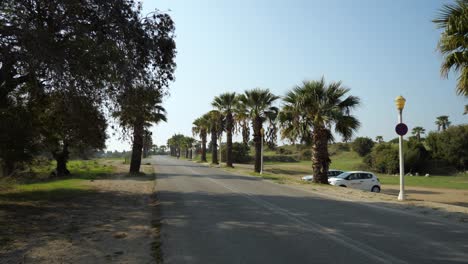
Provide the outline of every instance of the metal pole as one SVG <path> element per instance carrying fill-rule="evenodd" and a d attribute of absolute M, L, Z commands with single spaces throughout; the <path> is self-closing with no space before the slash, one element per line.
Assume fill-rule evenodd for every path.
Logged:
<path fill-rule="evenodd" d="M 221 149 L 222 135 L 220 135 L 219 140 L 219 155 L 218 153 L 219 159 L 219 167 L 221 167 L 221 156 L 222 158 L 221 153 Z"/>
<path fill-rule="evenodd" d="M 400 177 L 400 194 L 399 192 L 398 200 L 403 201 L 405 200 L 404 187 L 404 166 L 403 147 L 403 136 L 399 136 L 399 157 Z M 400 110 L 399 113 L 399 123 L 401 123 L 403 122 L 402 117 L 402 110 Z"/>
<path fill-rule="evenodd" d="M 263 133 L 261 136 L 261 163 L 260 174 L 264 173 L 263 172 L 263 157 L 264 153 L 262 152 L 264 152 L 263 147 Z"/>

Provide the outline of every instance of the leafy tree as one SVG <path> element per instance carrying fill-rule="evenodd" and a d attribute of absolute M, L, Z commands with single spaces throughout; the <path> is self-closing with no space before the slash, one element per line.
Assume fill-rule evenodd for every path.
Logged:
<path fill-rule="evenodd" d="M 67 167 L 67 162 L 69 158 L 70 148 L 90 148 L 95 150 L 99 150 L 105 148 L 106 132 L 107 124 L 104 116 L 97 105 L 88 97 L 68 92 L 64 96 L 61 92 L 57 92 L 50 95 L 42 102 L 46 106 L 44 111 L 38 114 L 42 125 L 40 130 L 43 138 L 43 143 L 46 149 L 51 152 L 57 163 L 56 171 L 56 175 L 60 177 L 69 173 Z"/>
<path fill-rule="evenodd" d="M 66 96 L 74 93 L 87 98 L 97 104 L 113 105 L 117 96 L 133 84 L 135 79 L 145 79 L 146 83 L 154 84 L 160 88 L 167 87 L 168 82 L 173 79 L 175 48 L 172 34 L 174 27 L 171 18 L 166 14 L 156 12 L 150 17 L 142 18 L 141 13 L 141 5 L 136 5 L 134 0 L 120 0 L 110 1 L 86 0 L 78 5 L 74 1 L 59 0 L 5 0 L 0 2 L 0 105 L 1 121 L 10 121 L 4 125 L 11 127 L 16 126 L 15 131 L 25 126 L 5 117 L 12 116 L 9 111 L 20 106 L 17 100 L 11 100 L 12 97 L 25 98 L 21 106 L 32 105 L 38 105 L 35 101 L 40 100 L 40 96 L 59 91 Z M 23 144 L 15 144 L 16 152 L 24 151 L 30 153 L 34 148 L 34 142 L 24 139 Z M 2 142 L 18 142 L 19 133 L 9 133 Z M 41 123 L 35 123 L 34 127 L 38 129 L 51 130 Z M 21 160 L 11 161 L 11 157 L 0 157 L 9 162 L 16 162 Z M 24 160 L 31 155 L 15 155 Z M 32 110 L 28 106 L 21 110 Z M 33 118 L 25 123 L 35 122 Z"/>
<path fill-rule="evenodd" d="M 424 134 L 425 133 L 425 129 L 423 127 L 417 126 L 412 129 L 412 134 L 417 137 L 415 138 L 420 142 L 421 140 L 421 134 Z"/>
<path fill-rule="evenodd" d="M 353 141 L 352 146 L 353 150 L 355 151 L 362 157 L 370 153 L 371 150 L 374 145 L 374 141 L 371 140 L 373 139 L 366 137 L 358 137 Z"/>
<path fill-rule="evenodd" d="M 278 114 L 278 108 L 272 105 L 279 97 L 273 94 L 267 89 L 256 88 L 251 90 L 247 91 L 239 97 L 239 99 L 247 113 L 251 121 L 254 135 L 255 151 L 255 164 L 254 168 L 255 172 L 260 172 L 261 168 L 261 139 L 262 141 L 261 131 L 263 127 L 263 123 L 267 121 L 271 124 L 276 118 Z"/>
<path fill-rule="evenodd" d="M 468 167 L 468 125 L 459 125 L 450 127 L 444 131 L 436 133 L 434 132 L 429 133 L 428 137 L 427 137 L 425 142 L 428 146 L 430 151 L 433 158 L 440 159 L 444 160 L 455 166 L 459 169 L 464 170 Z"/>
<path fill-rule="evenodd" d="M 129 89 L 128 89 L 118 97 L 118 109 L 113 114 L 125 132 L 131 130 L 132 136 L 132 153 L 130 167 L 130 173 L 139 173 L 140 171 L 141 162 L 145 129 L 151 126 L 151 124 L 156 124 L 162 121 L 166 121 L 166 110 L 161 106 L 162 102 L 162 95 L 159 89 L 155 89 L 144 85 L 140 85 Z"/>
<path fill-rule="evenodd" d="M 224 93 L 214 98 L 212 105 L 214 107 L 225 117 L 225 127 L 227 138 L 227 153 L 226 165 L 229 167 L 233 167 L 232 139 L 232 135 L 234 127 L 234 117 L 233 113 L 235 108 L 238 103 L 236 93 Z"/>
<path fill-rule="evenodd" d="M 247 145 L 243 143 L 235 142 L 233 144 L 233 162 L 238 163 L 247 163 L 252 159 L 249 155 L 250 149 L 251 148 Z M 222 159 L 226 161 L 226 145 L 223 145 L 221 149 L 222 149 Z"/>
<path fill-rule="evenodd" d="M 447 78 L 449 71 L 453 70 L 460 73 L 457 86 L 457 92 L 462 95 L 468 96 L 468 24 L 468 1 L 464 0 L 457 0 L 453 3 L 444 5 L 440 11 L 440 16 L 432 21 L 437 25 L 437 27 L 443 30 L 438 45 L 438 49 L 444 57 L 444 60 L 441 67 L 441 73 L 443 77 Z"/>
<path fill-rule="evenodd" d="M 203 162 L 207 162 L 206 156 L 207 148 L 206 146 L 207 142 L 207 135 L 210 128 L 210 125 L 209 118 L 208 114 L 206 114 L 201 117 L 197 118 L 193 123 L 192 131 L 193 135 L 197 135 L 200 137 L 202 146 L 201 151 L 201 161 Z"/>
<path fill-rule="evenodd" d="M 440 116 L 436 119 L 435 123 L 437 126 L 439 132 L 442 128 L 442 131 L 444 131 L 450 126 L 451 122 L 449 121 L 449 117 L 444 115 L 445 116 Z"/>
<path fill-rule="evenodd" d="M 376 136 L 375 141 L 380 144 L 380 143 L 384 142 L 384 140 L 383 136 Z"/>
<path fill-rule="evenodd" d="M 354 116 L 350 115 L 350 111 L 359 105 L 359 98 L 354 96 L 345 96 L 349 89 L 343 88 L 341 82 L 334 82 L 327 85 L 323 79 L 316 81 L 306 81 L 300 86 L 295 87 L 292 91 L 288 92 L 283 100 L 284 104 L 282 111 L 295 118 L 307 124 L 307 132 L 300 136 L 305 137 L 310 134 L 312 138 L 312 157 L 314 182 L 328 184 L 327 172 L 331 161 L 329 157 L 328 147 L 328 143 L 334 140 L 331 130 L 334 126 L 334 131 L 338 134 L 342 135 L 344 139 L 348 139 L 352 137 L 354 131 L 359 127 L 360 123 Z M 294 125 L 294 120 L 290 122 Z"/>

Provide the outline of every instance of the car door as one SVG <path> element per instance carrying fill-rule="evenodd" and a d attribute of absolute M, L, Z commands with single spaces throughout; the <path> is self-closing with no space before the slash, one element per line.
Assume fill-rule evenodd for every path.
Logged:
<path fill-rule="evenodd" d="M 359 173 L 353 173 L 348 176 L 348 183 L 349 187 L 359 189 L 363 188 L 361 186 L 360 177 Z"/>
<path fill-rule="evenodd" d="M 371 190 L 373 186 L 378 185 L 377 178 L 372 175 L 374 174 L 366 173 L 365 186 L 365 190 L 366 190 L 370 191 Z"/>

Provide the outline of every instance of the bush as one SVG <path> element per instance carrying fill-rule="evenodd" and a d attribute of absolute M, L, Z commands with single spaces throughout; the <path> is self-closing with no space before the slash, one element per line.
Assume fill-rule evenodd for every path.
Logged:
<path fill-rule="evenodd" d="M 468 166 L 468 125 L 460 125 L 458 126 L 453 126 L 442 132 L 431 132 L 426 139 L 426 143 L 431 153 L 432 158 L 447 161 L 450 165 L 454 166 L 460 170 L 465 170 Z"/>
<path fill-rule="evenodd" d="M 285 155 L 290 155 L 294 153 L 292 151 L 287 149 L 283 147 L 280 147 L 276 149 L 276 153 L 278 154 Z"/>
<path fill-rule="evenodd" d="M 264 161 L 267 162 L 300 162 L 297 159 L 292 156 L 282 155 L 277 155 L 273 156 L 264 156 Z"/>
<path fill-rule="evenodd" d="M 352 142 L 352 146 L 353 150 L 357 152 L 361 157 L 363 157 L 371 152 L 372 148 L 374 145 L 374 141 L 371 139 L 367 137 L 358 137 Z"/>
<path fill-rule="evenodd" d="M 242 143 L 234 142 L 233 145 L 233 153 L 232 151 L 233 157 L 233 162 L 236 163 L 249 163 L 252 159 L 251 155 L 250 157 L 249 155 L 250 147 L 247 145 Z M 226 144 L 223 144 L 221 150 L 221 161 L 224 162 L 226 161 Z"/>
<path fill-rule="evenodd" d="M 398 149 L 391 144 L 383 143 L 377 145 L 373 148 L 371 153 L 367 155 L 364 159 L 365 164 L 378 172 L 383 173 L 392 174 L 397 172 L 399 168 L 399 162 Z"/>
<path fill-rule="evenodd" d="M 311 160 L 312 156 L 312 152 L 311 149 L 305 149 L 301 151 L 300 152 L 298 158 L 301 160 Z"/>

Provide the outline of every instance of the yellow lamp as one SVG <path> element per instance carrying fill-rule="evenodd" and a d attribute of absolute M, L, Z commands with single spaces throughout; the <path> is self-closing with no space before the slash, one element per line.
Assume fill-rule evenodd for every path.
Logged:
<path fill-rule="evenodd" d="M 401 111 L 402 111 L 405 105 L 406 99 L 402 96 L 401 95 L 399 96 L 395 99 L 395 103 L 398 110 Z"/>
<path fill-rule="evenodd" d="M 264 136 L 264 128 L 261 128 L 260 132 L 262 137 Z"/>

